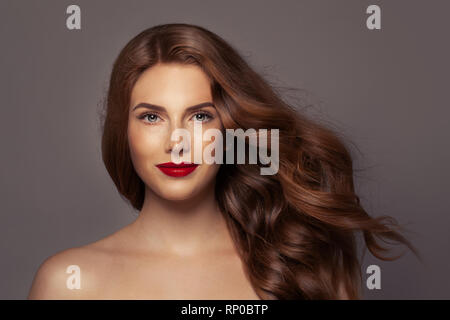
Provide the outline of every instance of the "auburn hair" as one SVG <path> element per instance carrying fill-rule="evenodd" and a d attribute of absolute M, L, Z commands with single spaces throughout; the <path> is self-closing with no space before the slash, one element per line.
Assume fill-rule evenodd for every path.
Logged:
<path fill-rule="evenodd" d="M 390 250 L 377 242 L 389 240 L 405 245 L 421 258 L 415 248 L 401 233 L 402 228 L 394 218 L 389 216 L 371 217 L 362 206 L 354 187 L 352 157 L 342 138 L 333 130 L 301 113 L 295 105 L 287 103 L 270 83 L 251 68 L 235 49 L 221 37 L 202 27 L 190 24 L 175 23 L 154 26 L 139 33 L 125 45 L 114 62 L 101 119 L 103 161 L 121 196 L 137 210 L 141 210 L 144 202 L 145 185 L 134 169 L 130 156 L 127 133 L 129 107 L 132 88 L 143 71 L 159 63 L 179 63 L 199 66 L 210 80 L 212 96 L 224 128 L 235 129 L 279 129 L 279 171 L 273 175 L 260 175 L 260 164 L 222 164 L 216 178 L 215 196 L 244 265 L 246 274 L 255 291 L 261 299 L 336 299 L 340 297 L 339 288 L 344 288 L 349 299 L 360 299 L 362 286 L 361 263 L 358 258 L 357 233 L 362 233 L 366 248 L 378 259 L 393 260 L 401 256 L 389 257 L 384 254 Z"/>

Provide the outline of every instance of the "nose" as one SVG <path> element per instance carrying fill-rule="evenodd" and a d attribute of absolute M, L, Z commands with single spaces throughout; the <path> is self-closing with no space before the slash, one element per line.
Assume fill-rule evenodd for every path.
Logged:
<path fill-rule="evenodd" d="M 168 127 L 168 133 L 166 134 L 165 149 L 165 153 L 171 153 L 173 152 L 177 154 L 181 157 L 186 153 L 190 151 L 190 137 L 189 132 L 185 128 L 181 126 L 172 125 Z"/>

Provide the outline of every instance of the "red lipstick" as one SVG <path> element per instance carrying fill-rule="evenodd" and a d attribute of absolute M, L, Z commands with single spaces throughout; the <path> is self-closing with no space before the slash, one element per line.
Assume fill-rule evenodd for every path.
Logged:
<path fill-rule="evenodd" d="M 156 165 L 163 173 L 169 176 L 174 177 L 182 177 L 187 175 L 194 171 L 197 168 L 198 164 L 190 163 L 183 162 L 179 164 L 176 164 L 172 162 L 166 162 L 168 163 L 163 163 Z"/>

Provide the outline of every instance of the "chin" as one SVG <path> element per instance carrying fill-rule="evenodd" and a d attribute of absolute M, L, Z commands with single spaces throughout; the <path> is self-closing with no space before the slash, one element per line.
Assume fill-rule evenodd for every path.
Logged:
<path fill-rule="evenodd" d="M 192 181 L 162 181 L 158 189 L 160 190 L 159 194 L 162 198 L 175 201 L 178 200 L 185 200 L 193 197 L 196 193 L 196 189 Z"/>

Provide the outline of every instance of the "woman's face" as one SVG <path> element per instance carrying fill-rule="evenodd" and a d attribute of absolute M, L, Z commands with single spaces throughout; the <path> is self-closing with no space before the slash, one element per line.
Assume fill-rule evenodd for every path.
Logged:
<path fill-rule="evenodd" d="M 178 154 L 183 157 L 184 162 L 194 162 L 193 139 L 201 139 L 200 135 L 194 136 L 194 124 L 202 123 L 202 131 L 212 128 L 222 130 L 223 128 L 218 113 L 214 107 L 208 78 L 200 68 L 192 65 L 172 64 L 157 64 L 147 70 L 140 76 L 132 90 L 128 124 L 128 138 L 132 162 L 137 173 L 149 189 L 161 197 L 170 200 L 181 200 L 188 199 L 198 194 L 213 183 L 221 164 L 208 164 L 203 160 L 191 173 L 181 171 L 170 169 L 160 169 L 157 165 L 174 161 L 171 156 L 172 149 L 177 145 Z M 171 134 L 176 129 L 184 129 L 190 132 L 191 140 L 189 144 L 178 144 L 181 138 L 171 142 Z M 201 153 L 203 156 L 203 148 L 209 145 L 212 141 L 205 141 L 201 143 L 202 148 Z M 198 108 L 189 108 L 203 104 Z"/>

